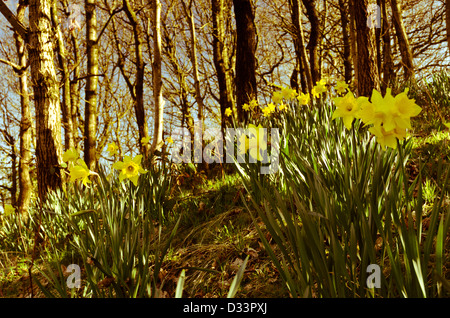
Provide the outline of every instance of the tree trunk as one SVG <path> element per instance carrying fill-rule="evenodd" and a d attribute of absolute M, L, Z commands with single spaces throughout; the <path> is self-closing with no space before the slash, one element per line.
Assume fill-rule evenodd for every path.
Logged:
<path fill-rule="evenodd" d="M 192 12 L 192 0 L 191 0 L 188 9 L 186 6 L 185 2 L 182 2 L 188 22 L 191 35 L 190 41 L 191 49 L 190 56 L 191 58 L 191 62 L 193 66 L 194 83 L 195 93 L 195 97 L 198 109 L 198 122 L 203 131 L 203 108 L 204 110 L 203 100 L 201 95 L 199 75 L 198 67 L 197 52 L 197 42 L 195 25 L 194 16 Z"/>
<path fill-rule="evenodd" d="M 312 78 L 310 65 L 309 67 L 304 38 L 303 28 L 301 22 L 301 10 L 299 0 L 290 0 L 291 17 L 295 32 L 294 39 L 294 44 L 300 71 L 302 78 L 306 79 L 306 87 L 304 83 L 302 86 L 302 90 L 304 93 L 311 92 L 312 88 L 314 84 Z"/>
<path fill-rule="evenodd" d="M 86 46 L 87 64 L 85 96 L 84 140 L 84 149 L 85 161 L 90 170 L 95 170 L 96 163 L 97 159 L 96 144 L 97 118 L 97 95 L 98 73 L 98 54 L 97 31 L 96 6 L 96 0 L 85 0 L 86 20 Z"/>
<path fill-rule="evenodd" d="M 354 2 L 356 27 L 357 47 L 357 58 L 358 64 L 357 85 L 358 95 L 370 97 L 373 89 L 380 89 L 376 54 L 375 35 L 374 28 L 367 27 L 367 10 L 368 0 L 353 0 Z"/>
<path fill-rule="evenodd" d="M 339 7 L 341 19 L 342 32 L 343 42 L 343 50 L 344 72 L 344 78 L 346 83 L 350 83 L 352 78 L 352 74 L 351 51 L 351 47 L 350 38 L 348 30 L 349 21 L 348 16 L 348 1 L 343 0 L 339 0 Z"/>
<path fill-rule="evenodd" d="M 401 55 L 404 72 L 404 79 L 407 81 L 414 78 L 414 71 L 413 58 L 409 43 L 403 21 L 401 12 L 402 12 L 397 0 L 391 0 L 391 5 L 393 17 L 393 21 L 396 32 L 397 37 Z"/>
<path fill-rule="evenodd" d="M 390 87 L 394 80 L 394 75 L 393 70 L 394 68 L 392 55 L 391 50 L 391 44 L 390 27 L 388 21 L 388 17 L 386 7 L 386 0 L 381 0 L 382 26 L 383 51 L 383 61 L 382 66 L 383 70 L 383 74 L 381 86 L 381 90 L 383 94 L 386 92 L 386 88 Z"/>
<path fill-rule="evenodd" d="M 73 130 L 72 117 L 71 97 L 70 84 L 70 77 L 68 65 L 67 55 L 65 47 L 64 41 L 61 30 L 57 10 L 57 1 L 53 0 L 51 11 L 52 13 L 52 22 L 56 36 L 57 42 L 57 53 L 60 71 L 61 71 L 62 83 L 62 106 L 61 104 L 62 112 L 62 121 L 64 129 L 64 137 L 65 150 L 67 150 L 75 147 Z"/>
<path fill-rule="evenodd" d="M 137 17 L 131 5 L 129 0 L 123 0 L 123 6 L 133 30 L 136 64 L 136 79 L 134 87 L 135 97 L 135 111 L 139 134 L 139 142 L 141 153 L 147 155 L 150 149 L 149 144 L 142 144 L 141 140 L 148 137 L 148 129 L 144 106 L 144 80 L 145 64 L 143 59 L 142 44 L 142 31 Z"/>
<path fill-rule="evenodd" d="M 450 52 L 450 0 L 446 0 L 446 29 L 447 37 L 448 49 Z"/>
<path fill-rule="evenodd" d="M 235 78 L 236 96 L 236 101 L 238 120 L 245 123 L 248 119 L 248 113 L 243 110 L 242 106 L 252 100 L 257 98 L 256 69 L 256 61 L 255 54 L 257 46 L 256 27 L 254 23 L 254 13 L 251 0 L 233 0 L 236 24 L 236 74 Z"/>
<path fill-rule="evenodd" d="M 227 47 L 224 44 L 225 38 L 224 15 L 224 0 L 211 0 L 212 24 L 213 57 L 215 69 L 216 69 L 217 78 L 219 89 L 219 100 L 221 115 L 221 125 L 223 135 L 226 128 L 230 122 L 225 114 L 226 108 L 234 109 L 233 80 L 229 73 L 230 68 L 228 64 L 229 59 Z"/>
<path fill-rule="evenodd" d="M 151 151 L 153 153 L 157 150 L 161 149 L 163 141 L 163 125 L 164 103 L 162 93 L 162 72 L 161 49 L 161 4 L 160 0 L 154 0 L 153 5 L 153 39 L 154 45 L 153 76 L 153 89 L 155 108 L 154 127 L 152 148 Z"/>
<path fill-rule="evenodd" d="M 62 184 L 60 166 L 62 154 L 61 141 L 61 131 L 59 90 L 54 61 L 54 56 L 53 35 L 51 32 L 51 0 L 30 0 L 29 13 L 30 28 L 29 41 L 29 52 L 31 68 L 32 83 L 34 91 L 34 101 L 36 112 L 36 140 L 37 176 L 39 198 L 43 201 L 49 191 L 59 188 Z"/>
<path fill-rule="evenodd" d="M 19 212 L 24 220 L 28 215 L 28 211 L 31 199 L 32 191 L 32 182 L 30 176 L 30 167 L 32 158 L 31 153 L 32 123 L 32 119 L 30 109 L 28 87 L 27 72 L 25 71 L 19 75 L 19 82 L 21 109 L 21 117 L 19 137 L 20 141 L 19 176 L 19 187 L 18 208 Z M 16 44 L 19 66 L 25 68 L 27 64 L 27 58 L 25 48 L 25 41 L 20 35 L 16 33 Z M 24 0 L 21 0 L 17 9 L 17 19 L 23 23 L 25 12 L 27 5 Z"/>
<path fill-rule="evenodd" d="M 319 65 L 319 44 L 320 32 L 319 20 L 317 12 L 315 6 L 315 0 L 302 0 L 305 7 L 307 16 L 310 22 L 310 36 L 307 48 L 309 50 L 310 60 L 311 75 L 313 84 L 320 80 Z"/>

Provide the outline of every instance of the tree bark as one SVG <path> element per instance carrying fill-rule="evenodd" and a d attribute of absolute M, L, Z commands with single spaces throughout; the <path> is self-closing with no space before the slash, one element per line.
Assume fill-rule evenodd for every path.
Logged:
<path fill-rule="evenodd" d="M 291 17 L 295 32 L 294 37 L 294 45 L 300 70 L 301 76 L 306 79 L 306 87 L 302 84 L 302 90 L 304 93 L 311 92 L 312 88 L 314 84 L 312 79 L 311 70 L 308 61 L 305 44 L 304 37 L 303 28 L 301 22 L 301 10 L 299 0 L 290 0 Z"/>
<path fill-rule="evenodd" d="M 193 66 L 194 83 L 195 93 L 195 99 L 197 104 L 198 110 L 198 121 L 203 131 L 203 108 L 204 110 L 203 100 L 201 95 L 199 75 L 198 67 L 197 50 L 197 41 L 195 25 L 194 16 L 192 12 L 192 0 L 191 0 L 188 9 L 186 6 L 185 1 L 182 2 L 189 26 L 190 31 L 191 35 L 190 40 L 191 50 L 190 52 L 191 62 Z"/>
<path fill-rule="evenodd" d="M 32 84 L 34 92 L 34 101 L 36 112 L 36 148 L 37 170 L 38 192 L 41 202 L 45 200 L 47 193 L 62 186 L 60 166 L 62 154 L 61 139 L 61 131 L 59 89 L 54 62 L 54 48 L 52 39 L 53 37 L 51 25 L 51 0 L 30 0 L 29 13 L 30 28 L 29 41 L 29 52 L 31 67 Z"/>
<path fill-rule="evenodd" d="M 85 161 L 90 170 L 95 170 L 97 158 L 96 143 L 97 121 L 97 97 L 98 75 L 98 54 L 97 31 L 96 4 L 96 0 L 85 0 L 86 20 L 86 45 L 87 65 L 85 95 L 84 142 L 84 151 Z"/>
<path fill-rule="evenodd" d="M 136 79 L 134 87 L 134 97 L 135 95 L 134 105 L 135 111 L 139 134 L 139 142 L 141 153 L 147 155 L 150 149 L 149 144 L 142 144 L 141 140 L 148 137 L 148 129 L 144 105 L 144 80 L 145 64 L 143 58 L 142 43 L 142 31 L 136 14 L 131 5 L 129 0 L 123 0 L 123 6 L 132 28 L 133 32 L 135 52 Z"/>
<path fill-rule="evenodd" d="M 32 159 L 31 152 L 32 124 L 32 119 L 30 109 L 29 100 L 27 72 L 25 71 L 19 75 L 20 102 L 21 104 L 21 117 L 19 137 L 20 141 L 19 176 L 19 186 L 18 209 L 23 219 L 27 218 L 29 206 L 31 201 L 32 189 L 32 183 L 30 175 L 30 167 Z M 19 66 L 25 69 L 28 61 L 25 49 L 25 42 L 21 35 L 16 33 L 16 45 L 18 56 L 18 62 Z M 23 22 L 27 5 L 27 1 L 21 0 L 17 9 L 17 19 L 21 22 Z"/>
<path fill-rule="evenodd" d="M 383 50 L 383 61 L 382 65 L 383 71 L 383 75 L 381 85 L 381 90 L 384 95 L 386 88 L 390 87 L 394 79 L 395 74 L 393 72 L 394 67 L 392 55 L 391 50 L 391 44 L 390 27 L 388 21 L 388 17 L 386 7 L 386 0 L 381 0 L 382 28 Z"/>
<path fill-rule="evenodd" d="M 313 84 L 320 80 L 319 65 L 319 42 L 321 32 L 320 28 L 318 15 L 315 6 L 315 0 L 302 0 L 305 7 L 307 16 L 310 23 L 310 36 L 307 48 L 309 51 L 310 58 L 309 59 L 310 63 L 311 75 Z"/>
<path fill-rule="evenodd" d="M 257 40 L 256 27 L 254 23 L 254 12 L 251 0 L 233 0 L 236 24 L 236 74 L 235 78 L 236 96 L 236 101 L 238 120 L 245 123 L 248 119 L 248 113 L 243 110 L 242 106 L 252 100 L 257 98 L 256 69 L 256 59 L 255 55 L 257 46 Z"/>
<path fill-rule="evenodd" d="M 393 17 L 393 23 L 395 28 L 399 46 L 402 59 L 402 63 L 404 71 L 404 79 L 407 81 L 414 78 L 414 69 L 413 58 L 409 43 L 403 21 L 401 13 L 402 12 L 397 0 L 391 0 L 391 5 Z"/>
<path fill-rule="evenodd" d="M 229 61 L 228 50 L 224 43 L 225 41 L 224 12 L 224 0 L 211 0 L 212 24 L 213 61 L 216 71 L 219 90 L 219 100 L 221 115 L 221 123 L 222 133 L 225 134 L 225 129 L 230 122 L 225 114 L 226 108 L 234 109 L 233 80 L 229 72 L 230 68 L 228 62 Z"/>
<path fill-rule="evenodd" d="M 357 58 L 358 64 L 357 85 L 358 95 L 370 97 L 373 89 L 380 89 L 376 54 L 375 35 L 374 28 L 369 28 L 367 25 L 367 10 L 368 0 L 353 0 L 354 2 L 356 27 L 357 47 Z"/>
<path fill-rule="evenodd" d="M 450 0 L 446 0 L 446 27 L 447 39 L 448 49 L 450 52 Z"/>
<path fill-rule="evenodd" d="M 71 94 L 70 87 L 70 77 L 66 49 L 60 26 L 57 8 L 57 1 L 53 0 L 51 11 L 52 13 L 52 22 L 57 41 L 57 53 L 60 71 L 61 71 L 62 91 L 62 121 L 64 129 L 64 140 L 65 150 L 67 150 L 75 147 L 74 138 L 72 119 Z"/>
<path fill-rule="evenodd" d="M 163 142 L 163 125 L 164 103 L 162 92 L 162 72 L 161 49 L 161 4 L 160 0 L 154 0 L 153 5 L 153 39 L 154 45 L 153 76 L 153 89 L 155 108 L 154 127 L 152 148 L 151 151 L 153 153 L 157 150 L 161 149 Z"/>
<path fill-rule="evenodd" d="M 348 1 L 343 0 L 339 0 L 339 7 L 341 19 L 342 32 L 343 44 L 343 50 L 344 72 L 344 78 L 346 83 L 350 83 L 352 79 L 352 74 L 351 51 L 351 47 L 350 38 L 348 30 L 349 23 L 348 14 Z"/>

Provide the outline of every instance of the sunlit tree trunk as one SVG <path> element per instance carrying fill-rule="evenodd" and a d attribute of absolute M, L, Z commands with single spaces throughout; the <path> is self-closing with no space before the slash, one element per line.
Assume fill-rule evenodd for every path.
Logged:
<path fill-rule="evenodd" d="M 211 0 L 212 26 L 213 59 L 216 72 L 219 89 L 219 100 L 221 115 L 221 124 L 222 132 L 223 134 L 228 123 L 228 117 L 224 115 L 227 108 L 233 109 L 234 105 L 233 84 L 233 80 L 230 74 L 229 69 L 230 69 L 228 61 L 229 61 L 228 50 L 224 43 L 225 39 L 224 12 L 224 0 Z"/>
<path fill-rule="evenodd" d="M 59 188 L 62 184 L 60 166 L 62 154 L 61 139 L 61 115 L 59 95 L 59 88 L 54 61 L 54 52 L 53 37 L 51 23 L 51 0 L 30 0 L 29 13 L 30 32 L 29 37 L 29 53 L 31 68 L 31 74 L 34 93 L 34 101 L 36 112 L 36 149 L 37 171 L 38 191 L 40 200 L 44 200 L 48 192 Z"/>
<path fill-rule="evenodd" d="M 64 131 L 65 141 L 64 139 L 65 150 L 75 147 L 74 139 L 72 119 L 71 94 L 70 89 L 70 77 L 68 65 L 67 54 L 63 37 L 60 26 L 57 8 L 57 1 L 53 0 L 51 11 L 52 11 L 52 22 L 57 41 L 57 53 L 62 84 L 62 102 L 61 106 L 62 110 L 62 120 Z"/>
<path fill-rule="evenodd" d="M 401 55 L 404 72 L 404 76 L 405 80 L 414 79 L 414 73 L 413 57 L 402 18 L 401 9 L 397 0 L 391 0 L 391 5 L 393 17 L 393 23 L 395 28 L 399 46 Z"/>
<path fill-rule="evenodd" d="M 297 60 L 300 65 L 300 70 L 301 76 L 305 78 L 305 83 L 302 87 L 303 92 L 310 92 L 314 84 L 312 78 L 311 73 L 311 69 L 309 65 L 306 50 L 304 38 L 303 28 L 301 22 L 301 17 L 302 13 L 300 5 L 299 0 L 290 0 L 291 17 L 295 32 L 294 41 L 294 45 L 297 57 Z"/>
<path fill-rule="evenodd" d="M 98 54 L 97 31 L 96 4 L 96 0 L 85 0 L 86 20 L 86 41 L 87 69 L 86 77 L 85 98 L 84 139 L 84 151 L 85 161 L 87 165 L 91 170 L 95 169 L 97 157 L 96 148 L 97 118 L 97 97 L 98 75 Z"/>
<path fill-rule="evenodd" d="M 151 148 L 152 153 L 161 149 L 163 142 L 163 125 L 164 103 L 162 92 L 162 72 L 161 49 L 161 2 L 158 0 L 154 0 L 153 5 L 153 40 L 154 44 L 153 75 L 154 112 L 154 127 L 152 149 Z"/>
<path fill-rule="evenodd" d="M 30 174 L 30 167 L 32 159 L 31 152 L 32 124 L 32 119 L 30 109 L 30 102 L 28 90 L 28 85 L 27 72 L 23 71 L 19 76 L 20 101 L 21 105 L 21 117 L 19 137 L 20 141 L 19 176 L 19 186 L 18 209 L 23 218 L 26 218 L 31 199 L 32 191 L 32 184 Z M 16 33 L 16 45 L 18 56 L 18 61 L 21 68 L 25 69 L 28 61 L 25 48 L 25 41 L 20 35 Z M 28 1 L 21 0 L 17 9 L 17 18 L 20 22 L 24 21 L 25 12 L 27 5 L 24 3 Z"/>

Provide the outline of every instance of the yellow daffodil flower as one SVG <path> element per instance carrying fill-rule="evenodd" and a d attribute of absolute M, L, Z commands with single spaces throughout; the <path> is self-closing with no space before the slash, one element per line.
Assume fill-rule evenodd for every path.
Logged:
<path fill-rule="evenodd" d="M 252 110 L 253 109 L 257 106 L 258 106 L 258 101 L 254 99 L 253 99 L 249 102 L 249 106 Z"/>
<path fill-rule="evenodd" d="M 90 170 L 89 169 L 83 159 L 78 159 L 76 163 L 78 164 L 69 168 L 70 176 L 70 182 L 73 182 L 79 179 L 81 179 L 83 185 L 87 186 L 87 183 L 91 183 L 90 179 L 89 181 L 89 176 L 92 175 L 97 175 L 96 173 Z"/>
<path fill-rule="evenodd" d="M 333 99 L 333 100 L 337 107 L 332 116 L 332 120 L 339 117 L 343 117 L 344 124 L 347 129 L 351 129 L 352 122 L 357 116 L 362 104 L 368 100 L 367 98 L 363 97 L 355 98 L 352 92 L 348 92 L 344 97 L 338 97 Z"/>
<path fill-rule="evenodd" d="M 249 111 L 250 109 L 250 105 L 246 103 L 245 102 L 242 107 L 244 111 Z"/>
<path fill-rule="evenodd" d="M 319 80 L 321 81 L 316 82 L 316 84 L 313 88 L 311 93 L 312 93 L 315 98 L 318 98 L 321 94 L 326 92 L 327 91 L 326 84 L 326 80 L 324 79 Z"/>
<path fill-rule="evenodd" d="M 106 150 L 107 151 L 109 152 L 109 156 L 111 156 L 111 157 L 115 155 L 116 154 L 117 154 L 119 148 L 118 147 L 114 142 L 110 143 L 109 143 Z"/>
<path fill-rule="evenodd" d="M 133 159 L 129 156 L 125 156 L 123 162 L 119 161 L 113 164 L 113 168 L 120 171 L 119 180 L 122 182 L 126 178 L 130 179 L 136 187 L 138 181 L 139 175 L 147 172 L 140 166 L 142 158 L 142 155 L 136 155 Z"/>
<path fill-rule="evenodd" d="M 230 107 L 228 107 L 227 109 L 226 107 L 225 114 L 228 118 L 232 113 L 232 111 Z"/>
<path fill-rule="evenodd" d="M 268 117 L 270 116 L 272 112 L 270 107 L 267 106 L 267 107 L 262 108 L 262 110 L 263 116 Z"/>
<path fill-rule="evenodd" d="M 278 106 L 280 111 L 284 110 L 286 108 L 286 104 L 282 103 L 281 102 Z"/>
<path fill-rule="evenodd" d="M 300 105 L 307 105 L 310 101 L 310 97 L 309 93 L 303 94 L 305 93 L 301 93 L 297 96 L 298 102 L 299 100 Z"/>
<path fill-rule="evenodd" d="M 166 140 L 167 143 L 172 144 L 175 142 L 173 140 L 172 137 L 168 137 Z"/>
<path fill-rule="evenodd" d="M 145 146 L 150 142 L 150 138 L 148 135 L 147 137 L 143 137 L 141 140 L 141 143 L 144 147 Z"/>
<path fill-rule="evenodd" d="M 278 104 L 282 101 L 283 97 L 282 93 L 280 92 L 282 91 L 275 91 L 274 93 L 273 91 L 272 99 L 273 103 Z"/>
<path fill-rule="evenodd" d="M 337 83 L 335 87 L 335 88 L 337 92 L 337 93 L 342 94 L 346 92 L 348 88 L 348 84 L 344 81 L 337 81 Z"/>
<path fill-rule="evenodd" d="M 64 152 L 63 157 L 63 161 L 65 162 L 69 162 L 77 160 L 79 156 L 78 152 L 73 148 L 70 149 Z"/>

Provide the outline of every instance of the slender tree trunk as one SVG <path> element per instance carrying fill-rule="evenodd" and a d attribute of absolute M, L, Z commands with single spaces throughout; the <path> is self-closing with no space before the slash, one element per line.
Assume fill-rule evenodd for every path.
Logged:
<path fill-rule="evenodd" d="M 348 30 L 349 21 L 348 16 L 348 1 L 343 0 L 339 0 L 339 7 L 341 19 L 342 32 L 343 42 L 343 50 L 344 72 L 344 78 L 346 83 L 350 83 L 352 78 L 351 49 L 350 38 Z"/>
<path fill-rule="evenodd" d="M 350 36 L 350 40 L 351 58 L 353 66 L 354 72 L 353 81 L 353 85 L 356 89 L 358 86 L 358 73 L 359 75 L 358 66 L 358 54 L 356 28 L 355 7 L 353 3 L 353 0 L 349 0 L 350 25 L 349 30 Z"/>
<path fill-rule="evenodd" d="M 450 52 L 450 0 L 446 0 L 446 29 L 447 37 L 448 49 Z"/>
<path fill-rule="evenodd" d="M 64 129 L 65 143 L 65 150 L 71 149 L 75 147 L 74 139 L 72 119 L 71 94 L 70 87 L 70 76 L 68 66 L 67 55 L 63 38 L 59 22 L 57 7 L 57 1 L 53 0 L 52 7 L 52 22 L 56 36 L 57 42 L 57 52 L 58 60 L 62 78 L 62 106 L 61 104 L 62 112 L 62 121 Z"/>
<path fill-rule="evenodd" d="M 98 54 L 97 31 L 96 4 L 96 0 L 85 0 L 86 20 L 86 41 L 87 66 L 85 95 L 84 142 L 84 149 L 85 161 L 90 170 L 94 170 L 96 165 L 97 158 L 96 147 L 97 117 L 97 96 L 98 74 Z"/>
<path fill-rule="evenodd" d="M 233 0 L 236 24 L 236 74 L 235 79 L 237 112 L 239 121 L 244 122 L 248 121 L 248 113 L 243 110 L 242 106 L 252 100 L 257 98 L 256 69 L 256 59 L 255 55 L 257 46 L 257 38 L 256 27 L 254 23 L 254 12 L 251 0 Z"/>
<path fill-rule="evenodd" d="M 409 43 L 403 21 L 401 12 L 402 11 L 397 0 L 391 0 L 391 5 L 393 17 L 393 23 L 395 28 L 399 46 L 401 55 L 404 72 L 404 78 L 406 81 L 414 78 L 414 71 L 413 58 Z"/>
<path fill-rule="evenodd" d="M 290 0 L 291 17 L 295 32 L 294 40 L 294 44 L 298 62 L 300 67 L 300 71 L 301 77 L 306 80 L 306 86 L 302 83 L 302 90 L 305 94 L 306 91 L 310 92 L 314 84 L 311 73 L 311 69 L 308 62 L 304 38 L 303 28 L 301 22 L 301 16 L 302 12 L 300 6 L 299 0 Z"/>
<path fill-rule="evenodd" d="M 315 0 L 302 0 L 305 7 L 307 16 L 310 22 L 310 36 L 307 48 L 309 51 L 310 59 L 309 57 L 311 71 L 311 75 L 313 84 L 320 80 L 319 65 L 319 48 L 320 36 L 321 32 L 320 28 L 318 15 L 315 6 Z"/>
<path fill-rule="evenodd" d="M 154 0 L 153 5 L 153 39 L 154 45 L 153 76 L 153 89 L 155 108 L 154 127 L 152 148 L 151 152 L 153 153 L 157 150 L 161 149 L 163 142 L 163 125 L 164 103 L 162 92 L 162 72 L 161 49 L 161 4 L 160 0 Z"/>
<path fill-rule="evenodd" d="M 32 120 L 30 109 L 28 86 L 27 72 L 25 71 L 19 75 L 19 82 L 21 109 L 21 119 L 19 136 L 20 140 L 19 176 L 19 187 L 18 208 L 19 212 L 24 220 L 28 215 L 28 211 L 31 199 L 32 191 L 32 184 L 30 174 L 30 168 L 32 159 L 31 154 Z M 19 66 L 25 69 L 28 61 L 25 49 L 25 42 L 21 36 L 16 33 L 16 45 L 18 56 Z M 21 0 L 17 9 L 17 19 L 23 23 L 25 14 L 26 6 L 25 1 Z"/>
<path fill-rule="evenodd" d="M 61 123 L 60 119 L 61 115 L 58 82 L 54 62 L 54 54 L 53 37 L 51 25 L 51 0 L 30 0 L 29 13 L 30 28 L 29 43 L 29 52 L 31 67 L 32 84 L 34 91 L 34 101 L 36 112 L 36 151 L 38 188 L 39 198 L 43 201 L 49 191 L 59 188 L 62 184 L 60 166 L 62 154 L 61 139 Z"/>
<path fill-rule="evenodd" d="M 84 124 L 78 120 L 79 116 L 80 95 L 79 82 L 80 74 L 81 70 L 79 62 L 81 58 L 80 54 L 80 50 L 75 30 L 72 30 L 70 36 L 74 53 L 74 66 L 72 78 L 70 82 L 71 111 L 73 130 L 72 128 L 73 133 L 74 143 L 77 151 L 81 151 L 80 150 L 81 145 L 79 136 L 78 131 L 79 127 L 81 131 L 81 136 L 84 136 Z"/>
<path fill-rule="evenodd" d="M 187 17 L 188 22 L 191 35 L 190 40 L 191 49 L 190 54 L 191 60 L 193 67 L 194 83 L 195 93 L 195 97 L 198 109 L 198 121 L 203 130 L 203 108 L 204 110 L 203 100 L 201 95 L 199 75 L 198 67 L 197 50 L 197 42 L 195 25 L 194 16 L 192 12 L 192 1 L 190 1 L 189 8 L 187 8 L 185 2 L 182 2 L 184 7 L 185 13 Z"/>
<path fill-rule="evenodd" d="M 150 149 L 149 144 L 142 144 L 141 140 L 148 137 L 148 129 L 144 106 L 144 80 L 145 64 L 143 59 L 142 44 L 143 46 L 142 37 L 142 31 L 136 14 L 131 5 L 129 0 L 123 0 L 123 6 L 133 30 L 136 64 L 136 79 L 134 87 L 135 97 L 135 111 L 139 134 L 139 141 L 141 152 L 147 155 Z"/>
<path fill-rule="evenodd" d="M 392 84 L 394 75 L 393 70 L 394 68 L 392 55 L 391 50 L 391 44 L 390 27 L 388 21 L 388 17 L 386 7 L 386 0 L 381 0 L 382 22 L 382 28 L 383 50 L 383 62 L 382 66 L 383 70 L 383 76 L 381 86 L 381 90 L 383 94 L 385 93 L 387 86 L 388 88 Z"/>
<path fill-rule="evenodd" d="M 219 89 L 219 100 L 221 115 L 221 123 L 222 133 L 225 134 L 225 129 L 229 123 L 228 117 L 224 114 L 227 108 L 234 109 L 233 80 L 229 72 L 230 67 L 228 63 L 229 59 L 227 47 L 224 44 L 225 38 L 224 15 L 224 0 L 211 0 L 212 24 L 213 54 L 214 65 L 216 70 L 217 78 Z"/>
<path fill-rule="evenodd" d="M 358 68 L 358 83 L 357 87 L 359 96 L 366 96 L 370 97 L 373 89 L 380 89 L 376 54 L 375 35 L 374 28 L 367 27 L 367 10 L 368 0 L 354 0 L 357 44 Z"/>

